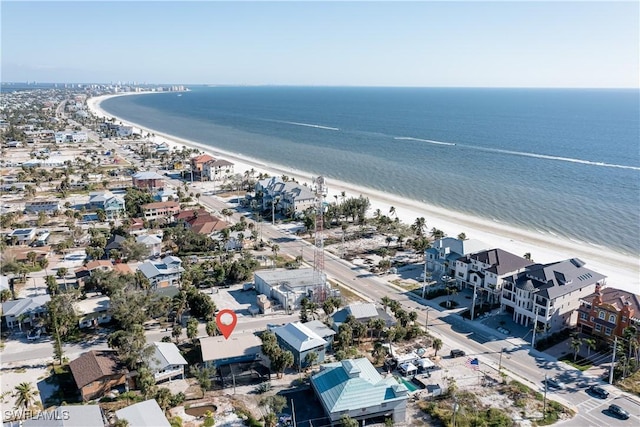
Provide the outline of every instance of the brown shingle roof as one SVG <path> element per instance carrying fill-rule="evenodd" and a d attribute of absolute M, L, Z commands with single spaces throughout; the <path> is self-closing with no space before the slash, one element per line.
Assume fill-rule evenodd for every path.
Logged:
<path fill-rule="evenodd" d="M 115 264 L 113 270 L 120 274 L 133 274 L 133 270 L 131 268 L 128 264 L 117 263 L 118 264 Z"/>
<path fill-rule="evenodd" d="M 101 351 L 94 350 L 85 353 L 68 364 L 79 389 L 103 377 L 126 373 L 127 369 L 118 360 L 116 352 L 107 350 Z"/>

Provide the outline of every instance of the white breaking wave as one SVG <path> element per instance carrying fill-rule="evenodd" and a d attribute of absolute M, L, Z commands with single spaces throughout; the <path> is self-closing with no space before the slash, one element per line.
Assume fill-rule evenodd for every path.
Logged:
<path fill-rule="evenodd" d="M 602 162 L 598 162 L 586 160 L 557 156 L 524 152 L 506 150 L 473 146 L 465 146 L 466 148 L 470 148 L 480 150 L 514 155 L 528 157 L 576 163 L 596 166 L 616 168 L 635 170 L 640 170 L 640 167 L 624 165 L 613 164 Z"/>
<path fill-rule="evenodd" d="M 302 123 L 298 122 L 282 121 L 277 121 L 277 122 L 294 125 L 301 126 L 309 127 L 328 130 L 337 131 L 339 131 L 339 128 L 332 127 L 313 124 Z"/>
<path fill-rule="evenodd" d="M 456 144 L 454 143 L 438 141 L 433 140 L 423 139 L 411 137 L 394 137 L 394 140 L 411 140 L 416 141 L 425 142 L 433 144 L 449 146 L 455 146 Z"/>

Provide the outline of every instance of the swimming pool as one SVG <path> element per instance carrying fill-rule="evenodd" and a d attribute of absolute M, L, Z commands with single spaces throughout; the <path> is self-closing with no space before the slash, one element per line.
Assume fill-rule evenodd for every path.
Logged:
<path fill-rule="evenodd" d="M 419 387 L 413 383 L 409 380 L 408 380 L 403 377 L 396 377 L 396 380 L 400 383 L 404 384 L 410 392 L 413 392 L 419 389 Z"/>

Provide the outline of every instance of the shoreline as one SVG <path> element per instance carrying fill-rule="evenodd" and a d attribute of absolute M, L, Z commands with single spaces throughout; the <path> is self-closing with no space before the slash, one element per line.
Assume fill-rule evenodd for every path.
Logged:
<path fill-rule="evenodd" d="M 579 258 L 586 262 L 586 267 L 607 276 L 607 282 L 609 286 L 635 293 L 640 289 L 640 262 L 638 258 L 585 242 L 578 242 L 524 229 L 483 218 L 452 211 L 388 193 L 354 184 L 333 180 L 329 178 L 327 184 L 329 190 L 327 202 L 344 192 L 348 198 L 362 195 L 369 198 L 372 212 L 379 208 L 384 215 L 389 215 L 389 206 L 394 206 L 399 219 L 410 226 L 417 217 L 425 217 L 427 229 L 438 228 L 448 236 L 456 236 L 463 231 L 467 238 L 481 240 L 492 248 L 499 248 L 520 256 L 529 252 L 536 263 L 548 263 L 572 258 Z M 156 134 L 150 140 L 155 143 L 165 142 L 171 146 L 186 146 L 200 150 L 215 157 L 220 157 L 232 162 L 236 173 L 242 173 L 250 169 L 271 175 L 287 175 L 302 183 L 310 183 L 312 175 L 303 171 L 275 164 L 268 164 L 261 160 L 238 153 L 233 153 L 198 142 L 163 133 L 113 115 L 99 108 L 102 101 L 119 96 L 153 94 L 157 92 L 127 93 L 106 95 L 87 99 L 88 110 L 98 117 L 114 117 L 119 121 L 142 132 Z"/>

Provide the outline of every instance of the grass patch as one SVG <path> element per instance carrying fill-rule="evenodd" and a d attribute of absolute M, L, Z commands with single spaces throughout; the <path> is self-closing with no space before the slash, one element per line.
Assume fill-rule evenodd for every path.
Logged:
<path fill-rule="evenodd" d="M 589 360 L 582 357 L 578 356 L 575 361 L 572 354 L 567 353 L 560 357 L 559 360 L 581 371 L 585 371 L 593 366 Z"/>
<path fill-rule="evenodd" d="M 363 298 L 358 295 L 345 286 L 337 282 L 332 282 L 331 281 L 332 287 L 336 287 L 339 288 L 341 297 L 343 300 L 354 301 L 363 301 Z"/>
<path fill-rule="evenodd" d="M 632 375 L 617 383 L 616 385 L 622 389 L 637 396 L 640 396 L 640 371 L 637 371 Z"/>

